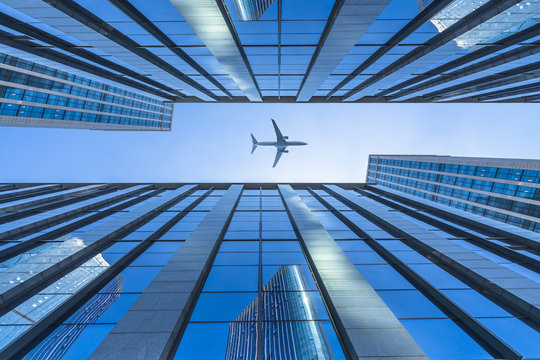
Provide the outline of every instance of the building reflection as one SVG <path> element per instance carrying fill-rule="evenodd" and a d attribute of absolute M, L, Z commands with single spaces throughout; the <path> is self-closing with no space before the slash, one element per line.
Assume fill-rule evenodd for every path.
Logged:
<path fill-rule="evenodd" d="M 540 19 L 538 15 L 540 11 L 540 1 L 536 0 L 532 0 L 518 4 L 504 12 L 488 20 L 472 30 L 454 39 L 455 42 L 460 48 L 472 51 L 487 44 L 495 43 L 501 39 L 538 23 Z M 486 4 L 486 0 L 455 0 L 443 9 L 430 20 L 440 33 L 444 31 L 480 7 Z M 422 11 L 435 0 L 418 0 L 418 10 Z"/>
<path fill-rule="evenodd" d="M 57 327 L 50 336 L 49 336 L 31 351 L 24 359 L 27 360 L 57 360 L 63 357 L 88 325 L 95 323 L 98 319 L 119 297 L 123 287 L 123 279 L 121 275 L 118 275 L 103 288 L 100 293 L 95 295 L 82 307 L 69 318 L 65 322 L 66 325 Z M 91 271 L 93 266 L 104 267 L 111 266 L 104 258 L 102 254 L 99 254 L 90 260 L 85 268 Z M 80 281 L 82 284 L 87 280 L 85 274 L 81 272 Z M 87 275 L 92 276 L 92 274 Z"/>
<path fill-rule="evenodd" d="M 234 3 L 239 19 L 243 21 L 255 21 L 259 20 L 268 8 L 275 0 L 234 0 Z"/>
<path fill-rule="evenodd" d="M 246 359 L 256 359 L 257 345 L 257 318 L 261 318 L 262 359 L 269 360 L 302 359 L 316 360 L 333 358 L 327 338 L 321 323 L 317 321 L 318 317 L 312 296 L 307 289 L 305 278 L 302 271 L 302 267 L 294 265 L 288 265 L 280 267 L 274 275 L 263 288 L 262 295 L 253 300 L 240 314 L 235 321 L 230 323 L 227 348 L 225 360 Z"/>

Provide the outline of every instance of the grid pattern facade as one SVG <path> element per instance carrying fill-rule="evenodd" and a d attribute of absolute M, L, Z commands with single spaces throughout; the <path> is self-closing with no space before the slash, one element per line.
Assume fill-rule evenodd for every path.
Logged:
<path fill-rule="evenodd" d="M 217 1 L 161 0 L 146 1 L 110 0 L 94 1 L 2 0 L 0 8 L 0 47 L 3 52 L 58 69 L 104 78 L 112 83 L 119 81 L 177 102 L 508 102 L 539 102 L 540 97 L 538 41 L 540 37 L 540 0 L 428 0 L 221 0 Z"/>
<path fill-rule="evenodd" d="M 264 13 L 268 8 L 275 0 L 234 0 L 235 8 L 237 12 L 240 19 L 246 21 L 252 21 L 259 20 Z"/>
<path fill-rule="evenodd" d="M 54 69 L 0 53 L 0 125 L 47 127 L 57 127 L 120 130 L 170 130 L 174 104 L 140 94 Z"/>
<path fill-rule="evenodd" d="M 478 220 L 471 212 L 445 213 L 453 208 L 442 205 L 435 209 L 410 205 L 417 198 L 403 193 L 401 198 L 364 184 L 38 184 L 4 184 L 0 186 L 0 357 L 7 359 L 120 359 L 142 357 L 146 359 L 231 359 L 242 353 L 245 359 L 340 359 L 381 358 L 434 359 L 532 359 L 540 357 L 539 260 L 540 238 L 537 233 L 499 222 Z"/>
<path fill-rule="evenodd" d="M 439 203 L 484 216 L 540 233 L 540 162 L 535 160 L 467 158 L 436 156 L 400 156 L 370 155 L 368 169 L 367 182 L 397 190 Z"/>
<path fill-rule="evenodd" d="M 262 290 L 262 300 L 256 299 L 245 308 L 230 326 L 225 360 L 247 359 L 256 357 L 256 342 L 264 342 L 263 359 L 271 358 L 286 359 L 294 358 L 317 359 L 332 359 L 327 338 L 321 323 L 312 321 L 319 319 L 312 295 L 308 288 L 302 267 L 298 265 L 281 265 L 273 276 L 264 286 Z M 261 338 L 257 339 L 257 318 L 258 314 L 262 314 L 260 327 L 262 331 Z M 262 306 L 262 312 L 258 311 L 258 306 Z"/>

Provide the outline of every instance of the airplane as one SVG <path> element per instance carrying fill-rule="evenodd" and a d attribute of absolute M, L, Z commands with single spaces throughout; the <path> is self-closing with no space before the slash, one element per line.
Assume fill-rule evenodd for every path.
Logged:
<path fill-rule="evenodd" d="M 271 119 L 274 129 L 276 133 L 276 138 L 277 138 L 275 142 L 258 142 L 252 133 L 251 136 L 252 140 L 252 144 L 253 142 L 251 153 L 252 154 L 258 146 L 271 146 L 276 147 L 276 155 L 273 167 L 275 167 L 280 159 L 283 153 L 288 153 L 289 151 L 285 149 L 289 146 L 303 146 L 308 144 L 306 142 L 294 141 L 288 141 L 288 136 L 283 136 L 276 123 L 273 118 Z"/>

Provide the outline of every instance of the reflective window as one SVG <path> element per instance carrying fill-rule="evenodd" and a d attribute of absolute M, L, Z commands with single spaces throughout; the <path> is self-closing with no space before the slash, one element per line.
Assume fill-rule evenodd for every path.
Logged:
<path fill-rule="evenodd" d="M 230 292 L 239 291 L 257 291 L 258 277 L 258 268 L 255 266 L 213 266 L 206 281 L 203 291 L 226 291 Z"/>
<path fill-rule="evenodd" d="M 536 358 L 540 357 L 540 347 L 537 345 L 540 344 L 540 333 L 527 325 L 520 320 L 515 318 L 487 318 L 483 319 L 479 319 L 479 321 L 517 351 L 525 358 Z"/>
<path fill-rule="evenodd" d="M 453 322 L 448 319 L 408 319 L 406 320 L 400 320 L 406 329 L 408 331 L 430 359 L 493 359 L 488 353 Z"/>
<path fill-rule="evenodd" d="M 389 265 L 356 265 L 359 271 L 375 290 L 409 289 L 415 289 L 412 285 L 395 270 Z"/>
<path fill-rule="evenodd" d="M 387 290 L 383 291 L 378 291 L 379 295 L 396 316 L 401 319 L 416 318 L 446 318 L 446 315 L 442 312 L 417 290 Z"/>

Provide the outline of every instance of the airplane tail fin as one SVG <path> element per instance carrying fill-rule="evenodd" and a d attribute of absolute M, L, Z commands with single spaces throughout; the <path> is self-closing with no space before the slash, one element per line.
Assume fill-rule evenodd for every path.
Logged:
<path fill-rule="evenodd" d="M 251 152 L 253 155 L 253 153 L 257 147 L 257 141 L 255 137 L 254 138 L 253 134 L 251 134 L 252 142 L 253 143 Z"/>

